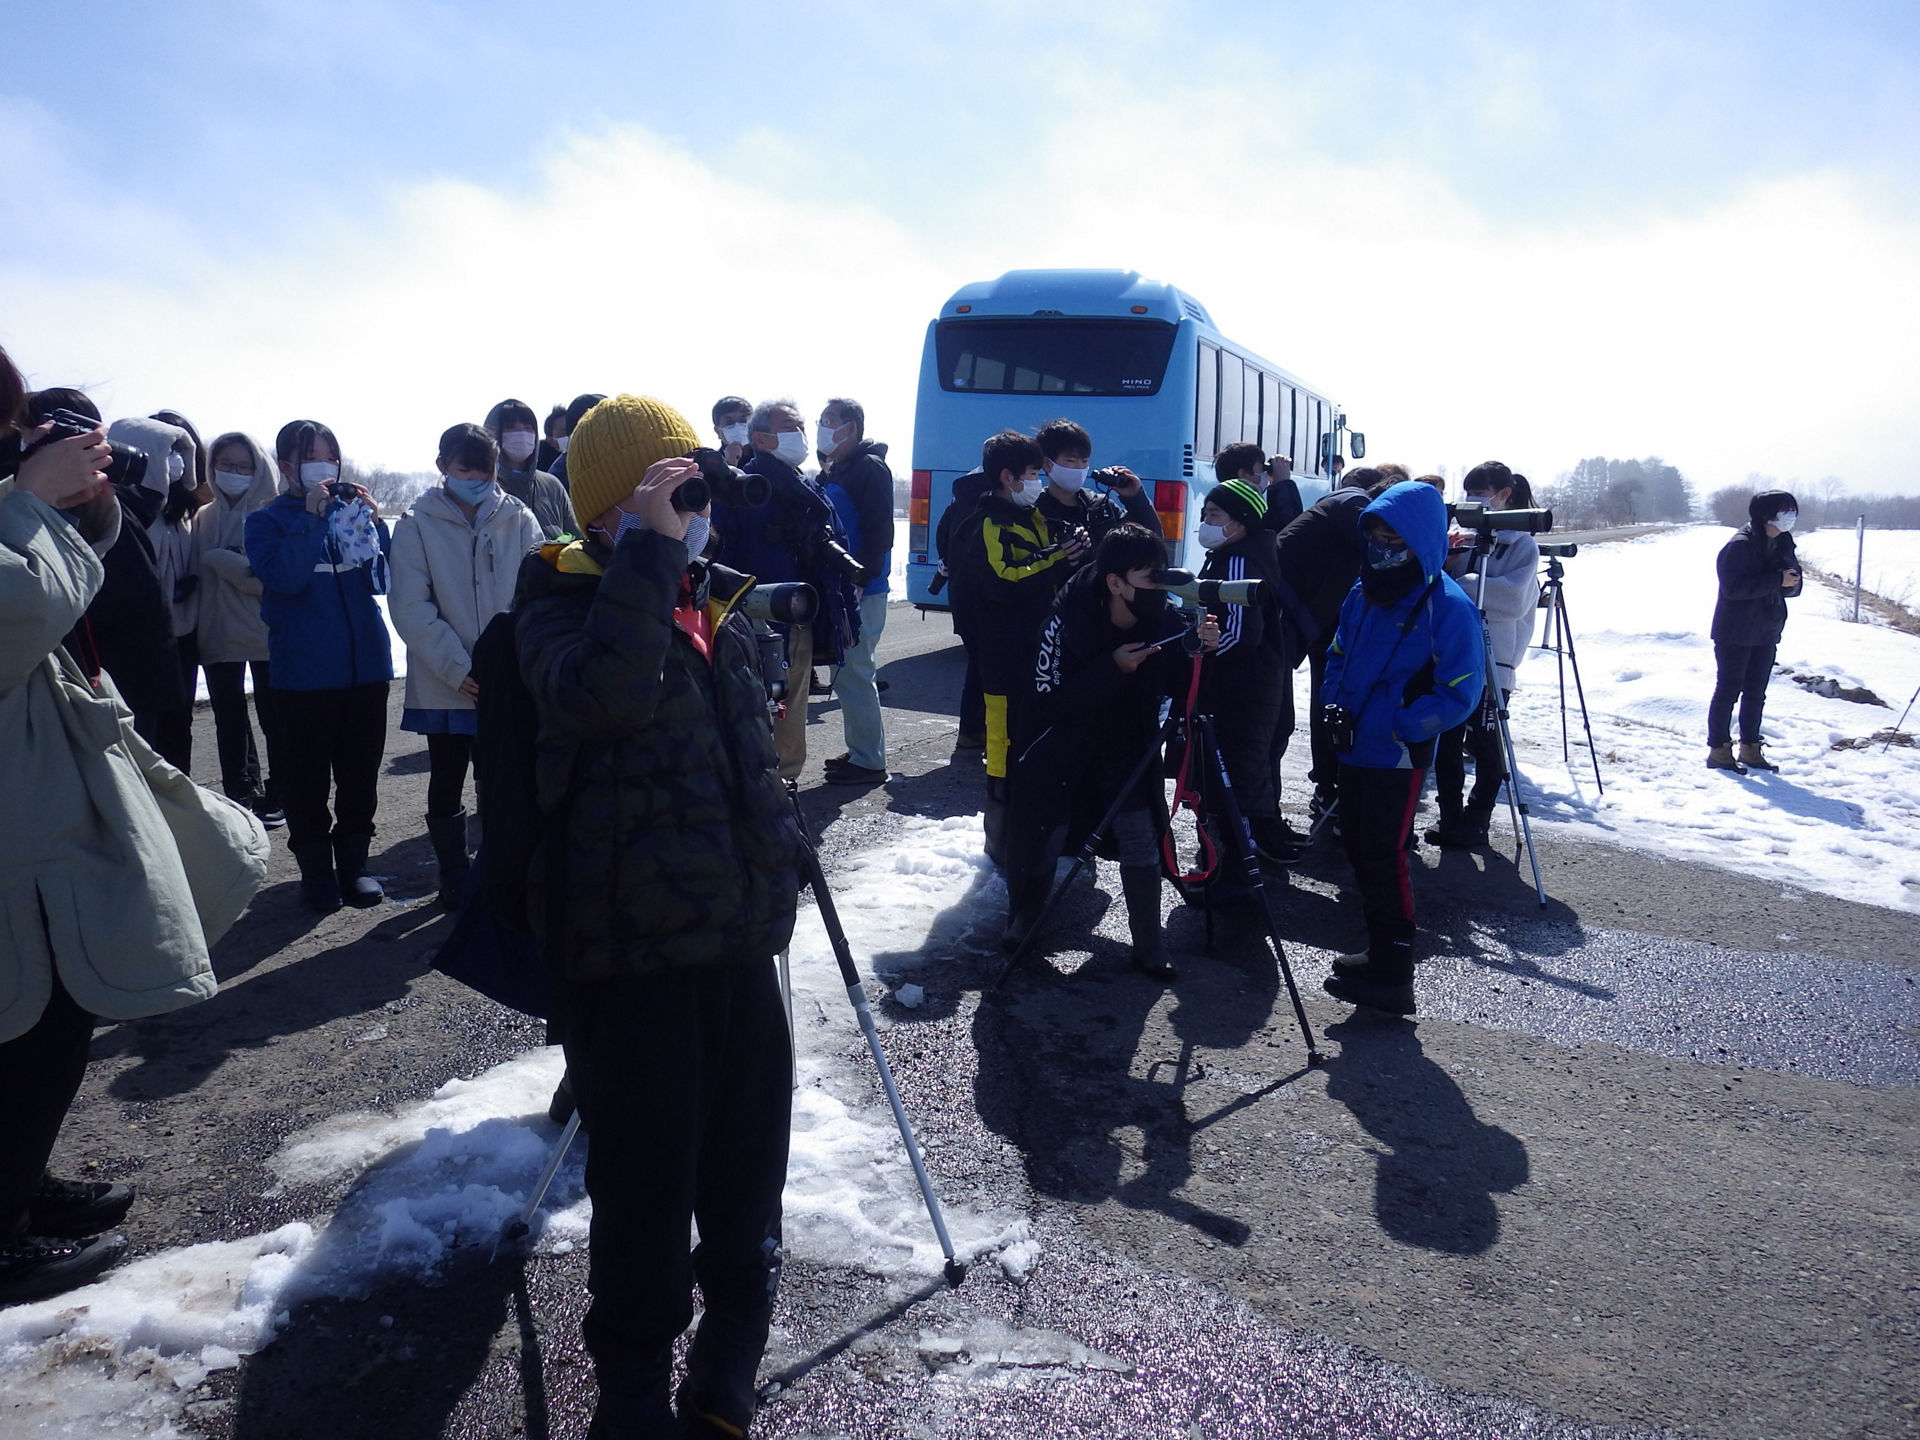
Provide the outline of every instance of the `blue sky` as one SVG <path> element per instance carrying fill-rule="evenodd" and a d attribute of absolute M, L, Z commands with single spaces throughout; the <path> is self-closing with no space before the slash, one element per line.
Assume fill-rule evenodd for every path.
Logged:
<path fill-rule="evenodd" d="M 398 385 L 441 407 L 521 392 L 539 405 L 584 388 L 672 388 L 654 350 L 625 377 L 596 317 L 676 336 L 688 409 L 714 384 L 823 394 L 863 387 L 904 435 L 924 316 L 959 283 L 1023 264 L 1126 264 L 1186 285 L 1259 350 L 1328 386 L 1414 463 L 1467 463 L 1506 444 L 1538 475 L 1590 453 L 1662 453 L 1705 481 L 1837 471 L 1863 489 L 1902 484 L 1916 456 L 1914 346 L 1886 343 L 1919 320 L 1920 8 L 1911 4 L 1301 5 L 928 3 L 919 6 L 319 3 L 80 4 L 18 19 L 0 92 L 0 131 L 34 158 L 0 205 L 0 338 L 28 371 L 89 380 L 129 406 L 238 404 L 249 427 L 326 403 L 349 407 L 367 457 L 418 469 L 420 441 L 385 415 Z M 1753 356 L 1776 343 L 1812 394 L 1789 428 Z M 114 350 L 115 325 L 62 323 L 84 299 L 143 323 Z M 666 304 L 645 293 L 664 276 L 708 305 Z M 1848 402 L 1847 442 L 1812 395 Z M 1441 355 L 1453 401 L 1431 399 Z M 377 389 L 357 395 L 343 365 Z"/>

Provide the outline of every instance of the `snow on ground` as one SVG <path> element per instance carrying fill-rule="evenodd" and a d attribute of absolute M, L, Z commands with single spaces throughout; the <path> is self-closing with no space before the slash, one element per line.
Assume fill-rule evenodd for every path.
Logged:
<path fill-rule="evenodd" d="M 1920 751 L 1903 747 L 1833 748 L 1891 726 L 1920 679 L 1920 639 L 1877 623 L 1847 623 L 1851 599 L 1815 582 L 1791 606 L 1777 665 L 1874 690 L 1891 709 L 1817 696 L 1777 670 L 1769 690 L 1763 735 L 1781 774 L 1743 776 L 1705 769 L 1705 714 L 1716 674 L 1709 628 L 1717 590 L 1713 560 L 1730 531 L 1703 525 L 1627 541 L 1585 546 L 1566 565 L 1565 598 L 1606 790 L 1598 793 L 1586 751 L 1572 673 L 1565 686 L 1573 762 L 1562 761 L 1555 657 L 1535 649 L 1522 667 L 1510 723 L 1537 822 L 1583 836 L 1754 875 L 1856 901 L 1906 910 L 1920 909 Z M 1547 639 L 1547 613 L 1541 612 L 1534 639 Z"/>
<path fill-rule="evenodd" d="M 1920 604 L 1920 530 L 1866 530 L 1863 543 L 1853 528 L 1827 527 L 1795 538 L 1797 552 L 1805 562 L 1851 584 L 1858 568 L 1863 588 L 1885 599 L 1912 608 Z"/>
<path fill-rule="evenodd" d="M 543 1113 L 564 1065 L 557 1049 L 524 1053 L 475 1077 L 450 1079 L 430 1098 L 391 1114 L 342 1114 L 293 1136 L 269 1163 L 280 1189 L 347 1188 L 332 1213 L 243 1240 L 168 1250 L 122 1267 L 94 1285 L 44 1302 L 0 1310 L 0 1388 L 10 1392 L 9 1436 L 134 1433 L 168 1435 L 180 1400 L 210 1369 L 230 1367 L 266 1343 L 303 1300 L 364 1295 L 378 1284 L 428 1280 L 457 1253 L 489 1253 L 504 1226 L 520 1214 L 558 1133 Z M 799 1067 L 784 1214 L 788 1251 L 810 1260 L 859 1268 L 915 1285 L 938 1273 L 943 1261 L 894 1120 L 874 1087 L 874 1074 L 817 912 L 805 907 L 790 952 Z M 917 951 L 943 911 L 1005 901 L 984 860 L 979 816 L 937 821 L 908 817 L 888 850 L 859 857 L 834 882 L 834 898 L 877 1010 L 886 987 L 871 975 L 872 956 Z M 1019 1214 L 981 1214 L 942 1197 L 947 1224 L 962 1258 L 990 1255 L 1018 1279 L 1039 1254 Z M 564 1163 L 535 1223 L 535 1248 L 561 1252 L 585 1240 L 590 1212 L 583 1185 L 584 1143 Z"/>

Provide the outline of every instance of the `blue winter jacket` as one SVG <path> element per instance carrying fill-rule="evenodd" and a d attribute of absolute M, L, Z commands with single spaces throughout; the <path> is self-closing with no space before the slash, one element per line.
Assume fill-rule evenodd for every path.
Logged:
<path fill-rule="evenodd" d="M 1469 718 L 1483 693 L 1486 665 L 1484 638 L 1479 613 L 1461 588 L 1445 572 L 1447 521 L 1445 505 L 1438 491 L 1421 481 L 1395 484 L 1365 508 L 1361 524 L 1376 516 L 1404 537 L 1420 565 L 1423 580 L 1398 602 L 1386 607 L 1367 599 L 1361 582 L 1354 585 L 1342 606 L 1336 634 L 1328 655 L 1322 702 L 1341 705 L 1355 716 L 1355 744 L 1340 757 L 1347 764 L 1381 769 L 1425 767 L 1430 761 L 1435 737 Z"/>
<path fill-rule="evenodd" d="M 393 679 L 389 634 L 374 595 L 384 593 L 390 536 L 384 521 L 377 522 L 382 557 L 372 564 L 352 566 L 341 563 L 324 518 L 309 515 L 304 497 L 286 493 L 247 517 L 243 534 L 248 561 L 262 586 L 261 613 L 267 625 L 272 687 L 300 691 L 339 689 Z"/>

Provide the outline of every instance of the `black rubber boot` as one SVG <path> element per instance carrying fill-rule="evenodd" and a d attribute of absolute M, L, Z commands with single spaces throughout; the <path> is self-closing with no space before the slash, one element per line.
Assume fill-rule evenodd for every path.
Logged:
<path fill-rule="evenodd" d="M 1368 963 L 1357 967 L 1339 966 L 1323 981 L 1322 988 L 1335 998 L 1348 1003 L 1402 1016 L 1415 1014 L 1411 940 L 1384 946 L 1372 946 Z M 1390 953 L 1384 958 L 1379 953 L 1383 947 Z"/>
<path fill-rule="evenodd" d="M 1134 966 L 1149 976 L 1164 983 L 1170 983 L 1177 978 L 1177 972 L 1164 943 L 1161 913 L 1161 873 L 1158 866 L 1123 866 L 1121 870 L 1122 890 L 1127 910 Z"/>
<path fill-rule="evenodd" d="M 372 836 L 335 834 L 332 844 L 341 901 L 359 908 L 369 908 L 379 905 L 385 897 L 381 886 L 364 872 Z"/>
<path fill-rule="evenodd" d="M 687 1353 L 685 1377 L 676 1396 L 681 1425 L 688 1436 L 745 1436 L 757 1410 L 757 1372 L 770 1329 L 771 1306 L 746 1316 L 722 1315 L 710 1309 L 703 1315 Z"/>
<path fill-rule="evenodd" d="M 1477 795 L 1450 817 L 1443 805 L 1441 823 L 1425 832 L 1426 841 L 1442 848 L 1467 850 L 1483 848 L 1488 844 L 1490 819 L 1494 805 L 1493 799 L 1483 800 Z"/>
<path fill-rule="evenodd" d="M 672 1352 L 668 1349 L 629 1365 L 619 1365 L 617 1375 L 612 1367 L 596 1361 L 599 1394 L 587 1440 L 679 1440 L 689 1432 L 675 1418 L 671 1402 Z"/>
<path fill-rule="evenodd" d="M 327 838 L 299 843 L 290 847 L 300 868 L 302 900 L 308 908 L 320 913 L 330 913 L 340 908 L 343 899 L 335 867 L 332 843 Z"/>
<path fill-rule="evenodd" d="M 463 809 L 449 816 L 427 816 L 426 821 L 430 839 L 435 853 L 439 871 L 438 905 L 449 912 L 456 908 L 470 868 L 470 860 L 467 848 L 467 812 Z"/>

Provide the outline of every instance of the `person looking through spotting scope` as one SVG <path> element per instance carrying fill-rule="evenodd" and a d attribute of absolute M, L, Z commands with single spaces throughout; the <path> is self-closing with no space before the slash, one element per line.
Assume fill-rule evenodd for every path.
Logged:
<path fill-rule="evenodd" d="M 1343 604 L 1320 695 L 1331 743 L 1339 758 L 1338 791 L 1342 839 L 1360 891 L 1368 936 L 1367 949 L 1339 957 L 1323 988 L 1340 1000 L 1399 1014 L 1414 1013 L 1413 977 L 1415 925 L 1407 840 L 1437 737 L 1469 716 L 1483 689 L 1486 659 L 1479 613 L 1445 570 L 1446 504 L 1432 487 L 1409 480 L 1392 485 L 1366 507 L 1361 519 L 1366 552 L 1359 580 Z"/>
<path fill-rule="evenodd" d="M 529 868 L 528 909 L 564 1022 L 567 1068 L 590 1145 L 585 1179 L 592 1202 L 590 1306 L 582 1330 L 600 1384 L 594 1436 L 678 1434 L 669 1397 L 675 1340 L 693 1319 L 691 1287 L 697 1277 L 705 1304 L 677 1401 L 688 1434 L 746 1434 L 780 1271 L 780 1221 L 790 1116 L 790 1047 L 773 957 L 787 944 L 794 922 L 803 841 L 778 768 L 756 638 L 736 606 L 753 581 L 699 558 L 710 517 L 677 508 L 679 488 L 701 472 L 686 453 L 700 443 L 689 422 L 660 400 L 621 394 L 596 405 L 575 429 L 569 451 L 575 502 L 590 519 L 585 540 L 544 545 L 523 563 L 515 607 L 519 664 L 537 711 L 537 781 L 544 831 Z M 699 1245 L 688 1255 L 689 1227 L 697 1222 Z"/>

